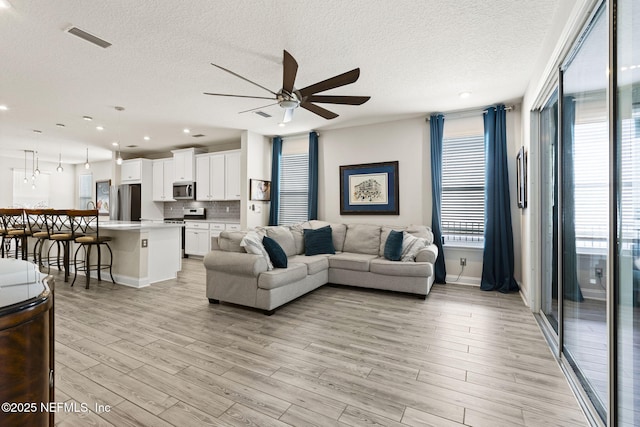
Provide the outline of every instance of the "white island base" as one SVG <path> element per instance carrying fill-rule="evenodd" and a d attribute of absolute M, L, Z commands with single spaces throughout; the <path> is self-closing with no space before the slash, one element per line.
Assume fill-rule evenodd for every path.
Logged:
<path fill-rule="evenodd" d="M 182 264 L 182 233 L 180 224 L 173 224 L 137 222 L 109 221 L 100 224 L 100 235 L 111 236 L 113 240 L 109 244 L 113 253 L 113 277 L 118 284 L 139 288 L 158 282 L 176 278 Z M 102 270 L 101 275 L 102 281 L 110 281 L 108 270 Z M 102 256 L 103 262 L 109 258 L 108 250 L 103 248 Z M 85 279 L 78 277 L 76 283 Z M 96 277 L 96 273 L 92 271 L 92 277 Z"/>

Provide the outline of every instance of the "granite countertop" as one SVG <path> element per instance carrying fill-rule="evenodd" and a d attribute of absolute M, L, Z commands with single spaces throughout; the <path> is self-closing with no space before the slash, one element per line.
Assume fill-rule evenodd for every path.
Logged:
<path fill-rule="evenodd" d="M 182 227 L 184 224 L 166 223 L 162 222 L 140 221 L 122 221 L 111 220 L 107 221 L 101 222 L 99 224 L 100 229 L 109 230 L 133 230 L 137 231 L 142 230 L 158 228 L 171 228 Z"/>

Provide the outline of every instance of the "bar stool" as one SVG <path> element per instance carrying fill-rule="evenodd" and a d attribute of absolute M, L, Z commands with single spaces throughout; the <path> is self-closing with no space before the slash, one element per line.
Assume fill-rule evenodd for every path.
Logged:
<path fill-rule="evenodd" d="M 15 258 L 18 259 L 18 251 L 20 247 L 21 257 L 23 260 L 27 260 L 27 238 L 29 234 L 29 230 L 27 228 L 23 209 L 0 209 L 4 230 L 2 238 L 2 244 L 5 251 L 3 255 L 9 255 L 6 253 L 10 248 L 10 244 L 5 248 L 5 240 L 8 238 L 15 242 Z"/>
<path fill-rule="evenodd" d="M 42 260 L 42 251 L 45 241 L 49 239 L 49 233 L 47 229 L 46 219 L 46 213 L 51 209 L 25 209 L 25 214 L 31 237 L 35 238 L 36 240 L 33 246 L 33 260 L 38 266 L 40 268 L 44 266 Z"/>
<path fill-rule="evenodd" d="M 50 241 L 55 242 L 57 250 L 57 265 L 59 270 L 61 269 L 60 264 L 60 256 L 61 252 L 60 247 L 62 246 L 64 277 L 64 281 L 68 282 L 69 276 L 70 242 L 74 240 L 70 217 L 65 210 L 52 210 L 45 213 L 46 218 L 45 222 Z M 47 259 L 50 260 L 50 254 L 53 244 L 49 248 L 47 254 Z M 49 274 L 52 262 L 48 262 L 48 274 Z"/>
<path fill-rule="evenodd" d="M 68 214 L 71 220 L 75 243 L 80 245 L 76 250 L 74 254 L 74 277 L 71 286 L 75 283 L 78 271 L 84 271 L 86 278 L 86 288 L 89 289 L 90 277 L 90 271 L 96 270 L 98 281 L 101 281 L 101 270 L 108 269 L 113 283 L 116 284 L 112 274 L 113 254 L 108 243 L 112 237 L 99 235 L 99 219 L 98 210 L 69 210 Z M 101 248 L 104 244 L 110 253 L 110 258 L 109 263 L 102 263 Z M 94 245 L 97 249 L 97 264 L 91 264 L 91 250 Z M 78 260 L 78 255 L 81 249 L 85 250 L 83 259 Z"/>

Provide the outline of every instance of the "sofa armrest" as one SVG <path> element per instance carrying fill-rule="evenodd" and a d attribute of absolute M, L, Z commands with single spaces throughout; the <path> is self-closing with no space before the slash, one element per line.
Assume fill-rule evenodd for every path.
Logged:
<path fill-rule="evenodd" d="M 427 262 L 432 264 L 436 264 L 435 263 L 438 253 L 438 249 L 436 245 L 432 244 L 418 251 L 415 258 L 415 262 Z"/>
<path fill-rule="evenodd" d="M 260 255 L 246 253 L 230 252 L 218 250 L 212 250 L 204 257 L 203 262 L 206 269 L 247 276 L 257 277 L 261 273 L 267 271 L 267 264 L 265 258 Z"/>

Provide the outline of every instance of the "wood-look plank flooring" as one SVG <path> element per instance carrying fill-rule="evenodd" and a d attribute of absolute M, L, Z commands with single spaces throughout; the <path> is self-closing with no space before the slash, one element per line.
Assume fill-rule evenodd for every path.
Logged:
<path fill-rule="evenodd" d="M 534 318 L 517 294 L 506 295 L 459 285 L 435 285 L 426 300 L 396 293 L 330 286 L 323 287 L 283 307 L 270 317 L 254 310 L 226 304 L 210 305 L 205 295 L 205 270 L 200 260 L 187 259 L 179 277 L 140 290 L 92 280 L 90 289 L 69 286 L 57 275 L 55 294 L 56 332 L 56 402 L 86 404 L 90 411 L 56 413 L 56 426 L 349 426 L 372 425 L 397 426 L 587 426 L 586 420 L 546 344 Z M 94 409 L 110 405 L 109 412 Z"/>

